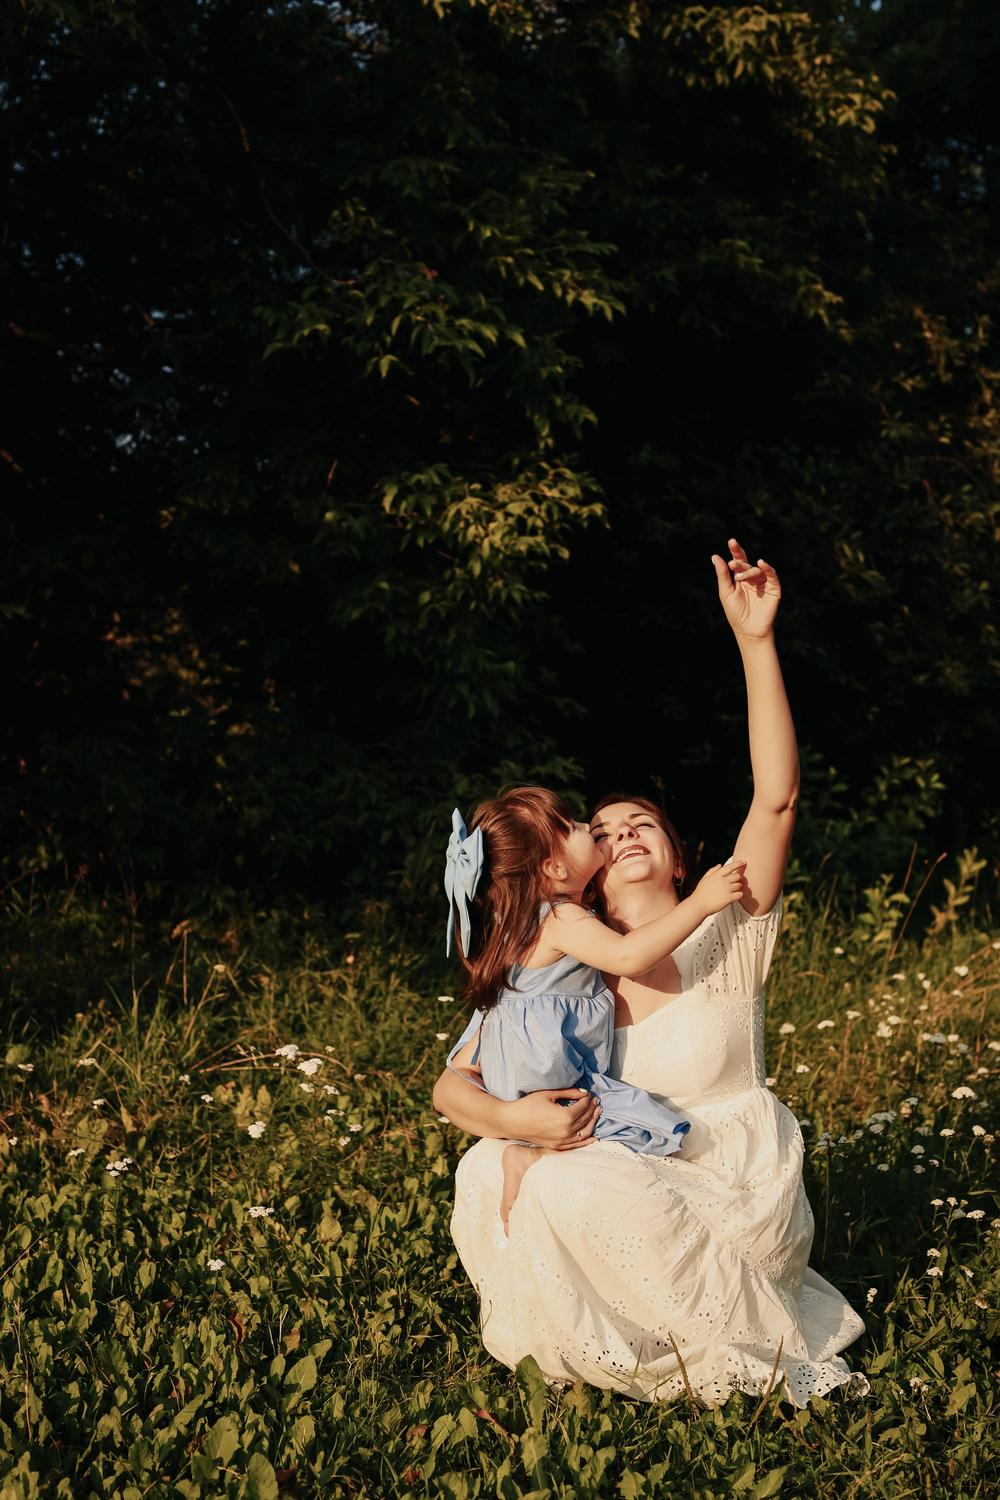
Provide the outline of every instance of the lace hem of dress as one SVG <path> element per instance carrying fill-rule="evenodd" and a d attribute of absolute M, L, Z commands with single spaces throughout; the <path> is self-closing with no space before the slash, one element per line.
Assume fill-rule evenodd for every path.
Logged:
<path fill-rule="evenodd" d="M 775 1374 L 773 1366 L 765 1368 L 765 1361 L 760 1361 L 760 1373 L 752 1374 L 745 1370 L 719 1374 L 718 1379 L 707 1383 L 678 1374 L 667 1377 L 648 1390 L 625 1390 L 620 1393 L 645 1402 L 667 1402 L 693 1394 L 698 1403 L 709 1410 L 722 1405 L 735 1393 L 761 1398 L 767 1390 L 777 1394 L 778 1399 L 803 1410 L 811 1397 L 824 1398 L 833 1392 L 845 1399 L 860 1398 L 870 1393 L 870 1383 L 864 1373 L 850 1370 L 845 1361 L 837 1357 L 824 1362 L 783 1361 Z M 545 1384 L 554 1389 L 567 1389 L 574 1383 L 567 1378 L 543 1375 Z"/>

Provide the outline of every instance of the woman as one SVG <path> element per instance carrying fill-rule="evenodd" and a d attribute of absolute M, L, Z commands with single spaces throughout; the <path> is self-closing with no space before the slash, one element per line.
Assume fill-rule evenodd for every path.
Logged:
<path fill-rule="evenodd" d="M 642 1399 L 667 1399 L 689 1389 L 708 1406 L 718 1406 L 734 1389 L 763 1393 L 771 1381 L 796 1406 L 838 1387 L 861 1395 L 870 1387 L 838 1355 L 865 1326 L 840 1293 L 807 1265 L 814 1223 L 802 1182 L 803 1142 L 796 1119 L 764 1085 L 763 987 L 780 921 L 780 893 L 795 815 L 798 782 L 797 745 L 772 633 L 781 590 L 776 573 L 763 559 L 754 567 L 733 539 L 729 563 L 713 556 L 722 605 L 739 644 L 746 678 L 754 795 L 733 854 L 746 861 L 747 897 L 706 920 L 672 955 L 639 979 L 608 979 L 617 999 L 613 1071 L 624 1080 L 668 1100 L 693 1122 L 682 1155 L 655 1160 L 591 1138 L 597 1103 L 584 1094 L 565 1107 L 557 1093 L 530 1095 L 511 1104 L 494 1099 L 448 1068 L 433 1091 L 435 1106 L 461 1128 L 484 1137 L 459 1163 L 452 1230 L 461 1258 L 481 1297 L 483 1338 L 488 1350 L 511 1367 L 530 1353 L 551 1381 L 580 1379 Z M 599 880 L 608 920 L 622 931 L 640 926 L 675 906 L 683 873 L 682 849 L 671 825 L 645 801 L 604 799 L 590 827 L 606 858 Z M 505 1136 L 554 1148 L 526 1174 L 505 1235 L 499 1212 Z"/>

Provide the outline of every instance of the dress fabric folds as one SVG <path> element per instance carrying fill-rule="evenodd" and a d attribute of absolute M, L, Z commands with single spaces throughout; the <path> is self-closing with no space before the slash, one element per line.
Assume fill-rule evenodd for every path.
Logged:
<path fill-rule="evenodd" d="M 478 1032 L 478 1063 L 486 1090 L 502 1100 L 513 1100 L 535 1090 L 584 1087 L 601 1101 L 601 1113 L 594 1130 L 599 1139 L 616 1141 L 632 1150 L 666 1156 L 681 1150 L 690 1122 L 640 1087 L 609 1075 L 614 1045 L 614 998 L 598 971 L 566 955 L 548 966 L 534 968 L 515 965 L 495 1005 L 484 1013 L 476 1009 L 464 1033 L 449 1054 L 449 1066 L 460 1049 Z"/>
<path fill-rule="evenodd" d="M 780 901 L 768 915 L 753 918 L 737 903 L 710 917 L 674 952 L 684 989 L 643 1021 L 615 1032 L 610 1072 L 674 1108 L 691 1124 L 680 1155 L 639 1154 L 612 1140 L 540 1159 L 525 1173 L 505 1237 L 499 1214 L 504 1141 L 481 1140 L 459 1162 L 451 1234 L 480 1299 L 483 1342 L 491 1354 L 511 1367 L 530 1354 L 550 1381 L 583 1381 L 645 1400 L 673 1399 L 689 1386 L 708 1406 L 719 1406 L 733 1390 L 763 1393 L 777 1364 L 775 1387 L 797 1407 L 838 1387 L 863 1395 L 870 1386 L 839 1354 L 863 1332 L 863 1321 L 837 1289 L 808 1266 L 815 1224 L 802 1182 L 803 1141 L 796 1117 L 763 1084 L 764 983 L 781 917 Z"/>

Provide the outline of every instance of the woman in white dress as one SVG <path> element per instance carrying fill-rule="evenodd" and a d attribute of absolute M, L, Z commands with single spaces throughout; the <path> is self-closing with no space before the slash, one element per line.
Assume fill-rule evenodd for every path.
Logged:
<path fill-rule="evenodd" d="M 491 1098 L 455 1069 L 445 1069 L 434 1090 L 434 1105 L 460 1127 L 483 1137 L 458 1164 L 452 1233 L 462 1261 L 480 1297 L 483 1344 L 509 1367 L 531 1354 L 549 1380 L 581 1380 L 645 1400 L 668 1399 L 689 1390 L 709 1407 L 722 1403 L 733 1389 L 762 1394 L 771 1383 L 796 1406 L 837 1387 L 861 1395 L 869 1386 L 839 1355 L 863 1330 L 863 1321 L 834 1287 L 808 1266 L 814 1223 L 802 1182 L 803 1141 L 795 1116 L 766 1088 L 763 1049 L 764 984 L 781 918 L 780 892 L 794 820 L 798 778 L 795 736 L 772 633 L 780 592 L 777 574 L 762 559 L 754 567 L 734 539 L 729 562 L 714 556 L 721 602 L 740 647 L 746 678 L 754 795 L 733 853 L 746 861 L 747 898 L 710 917 L 668 958 L 640 979 L 609 981 L 617 1002 L 613 1072 L 683 1112 L 693 1122 L 682 1154 L 659 1160 L 590 1136 L 597 1104 L 580 1090 L 570 1106 L 557 1103 L 566 1091 L 532 1094 L 512 1103 Z M 601 890 L 609 922 L 625 931 L 642 925 L 677 903 L 682 851 L 671 825 L 641 799 L 600 803 L 590 829 L 606 853 Z M 500 1214 L 502 1152 L 510 1137 L 552 1148 L 526 1172 L 505 1233 Z"/>

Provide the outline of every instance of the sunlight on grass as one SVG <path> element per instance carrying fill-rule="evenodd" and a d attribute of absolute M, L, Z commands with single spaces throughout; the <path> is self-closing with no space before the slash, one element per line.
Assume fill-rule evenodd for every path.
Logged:
<path fill-rule="evenodd" d="M 476 1304 L 448 1236 L 452 1171 L 463 1142 L 430 1108 L 430 1088 L 465 1012 L 449 992 L 456 977 L 384 931 L 325 938 L 314 920 L 260 922 L 217 943 L 184 924 L 160 942 L 72 902 L 59 911 L 10 904 L 10 1023 L 2 1073 L 2 1496 L 402 1496 L 805 1495 L 983 1494 L 996 1461 L 997 1401 L 987 1345 L 997 1329 L 998 1245 L 996 1154 L 1000 940 L 957 910 L 928 937 L 901 931 L 888 886 L 852 923 L 792 892 L 768 994 L 768 1083 L 803 1122 L 816 1230 L 812 1263 L 865 1312 L 868 1334 L 846 1354 L 873 1382 L 861 1401 L 814 1400 L 805 1412 L 736 1395 L 719 1411 L 632 1404 L 587 1387 L 556 1395 L 528 1360 L 514 1377 L 481 1351 Z"/>

